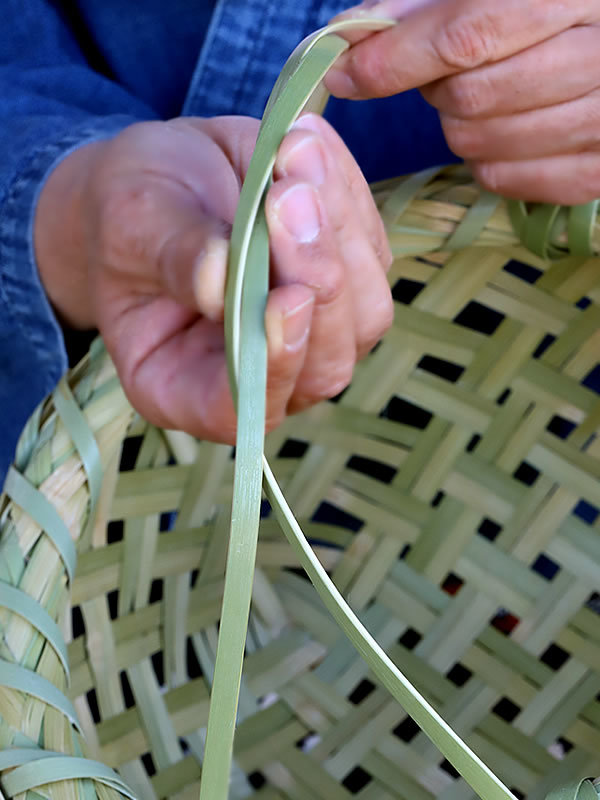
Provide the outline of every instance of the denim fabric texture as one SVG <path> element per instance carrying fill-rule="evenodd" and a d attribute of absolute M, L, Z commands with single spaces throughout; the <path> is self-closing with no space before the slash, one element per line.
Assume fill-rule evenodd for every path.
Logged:
<path fill-rule="evenodd" d="M 37 404 L 53 389 L 67 365 L 63 336 L 38 277 L 32 235 L 36 200 L 47 176 L 62 159 L 82 144 L 113 136 L 132 122 L 183 115 L 261 114 L 271 88 L 290 51 L 306 35 L 352 3 L 348 0 L 173 0 L 144 0 L 139 3 L 105 0 L 4 0 L 0 40 L 0 385 L 0 486 L 13 455 L 19 432 Z M 326 115 L 342 134 L 370 180 L 454 160 L 444 142 L 436 113 L 415 92 L 387 100 L 352 103 L 332 102 Z"/>

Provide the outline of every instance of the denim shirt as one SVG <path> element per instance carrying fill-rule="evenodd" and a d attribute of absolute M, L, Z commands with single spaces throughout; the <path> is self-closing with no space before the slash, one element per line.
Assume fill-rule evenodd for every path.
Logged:
<path fill-rule="evenodd" d="M 261 114 L 270 90 L 291 49 L 306 35 L 349 5 L 349 0 L 201 0 L 137 0 L 4 0 L 0 40 L 0 376 L 0 486 L 11 459 L 20 430 L 36 405 L 52 390 L 67 366 L 63 334 L 46 297 L 37 272 L 32 233 L 37 198 L 49 172 L 78 146 L 114 135 L 133 122 L 182 115 Z M 443 140 L 437 116 L 415 92 L 397 98 L 359 103 L 332 102 L 326 114 L 346 139 L 369 179 L 387 177 L 453 159 Z"/>

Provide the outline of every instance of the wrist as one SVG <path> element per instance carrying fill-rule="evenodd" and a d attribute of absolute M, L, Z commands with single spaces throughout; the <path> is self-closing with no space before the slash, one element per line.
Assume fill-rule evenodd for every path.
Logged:
<path fill-rule="evenodd" d="M 33 237 L 35 254 L 39 275 L 49 300 L 61 322 L 66 326 L 81 329 L 90 329 L 96 327 L 88 280 L 88 262 L 86 242 L 85 198 L 88 179 L 92 166 L 106 142 L 94 142 L 83 146 L 72 152 L 57 165 L 46 180 L 39 197 L 35 213 Z"/>

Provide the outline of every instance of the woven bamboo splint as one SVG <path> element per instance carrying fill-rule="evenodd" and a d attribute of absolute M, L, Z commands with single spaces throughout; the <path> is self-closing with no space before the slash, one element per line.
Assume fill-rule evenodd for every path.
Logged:
<path fill-rule="evenodd" d="M 357 368 L 352 384 L 339 399 L 289 419 L 266 440 L 266 456 L 319 558 L 350 605 L 395 663 L 516 796 L 540 800 L 558 786 L 581 787 L 580 800 L 595 800 L 593 784 L 580 781 L 600 773 L 600 269 L 597 204 L 573 211 L 508 205 L 479 190 L 463 167 L 452 167 L 373 187 L 396 258 L 389 274 L 396 302 L 396 321 L 384 340 Z M 35 413 L 22 435 L 0 508 L 0 796 L 9 800 L 116 800 L 120 798 L 191 800 L 198 797 L 222 597 L 234 467 L 231 449 L 151 427 L 131 410 L 101 341 Z M 473 792 L 375 678 L 330 618 L 265 505 L 262 519 L 229 796 L 267 800 L 471 800 Z"/>
<path fill-rule="evenodd" d="M 600 344 L 600 260 L 576 258 L 547 262 L 512 243 L 506 207 L 499 205 L 481 236 L 506 236 L 506 246 L 396 257 L 390 275 L 397 303 L 395 324 L 377 350 L 357 368 L 353 383 L 340 400 L 291 418 L 267 439 L 267 454 L 303 527 L 339 588 L 391 657 L 510 788 L 539 799 L 549 788 L 600 772 L 600 626 L 599 611 L 600 403 L 597 393 Z M 53 540 L 5 496 L 1 538 L 3 664 L 34 671 L 71 698 L 87 740 L 84 744 L 67 713 L 9 686 L 2 672 L 0 744 L 86 755 L 117 769 L 140 798 L 196 798 L 221 597 L 233 466 L 230 449 L 151 427 L 133 415 L 100 343 L 32 419 L 20 441 L 16 467 L 53 505 L 77 545 L 77 570 L 69 593 L 66 564 Z M 281 798 L 458 798 L 472 796 L 388 694 L 373 683 L 366 668 L 332 623 L 271 518 L 262 522 L 231 797 Z M 451 168 L 420 188 L 401 218 L 388 223 L 396 251 L 402 248 L 401 226 L 432 225 L 448 237 L 479 192 L 461 168 Z M 86 527 L 90 483 L 71 433 L 67 384 L 95 437 L 104 469 L 94 525 Z M 56 645 L 10 606 L 9 585 L 42 604 L 69 635 L 70 686 Z M 95 780 L 89 794 L 67 781 L 21 793 L 11 787 L 12 771 L 0 778 L 4 797 L 113 798 L 121 795 Z M 387 214 L 395 206 L 391 184 L 376 194 Z"/>

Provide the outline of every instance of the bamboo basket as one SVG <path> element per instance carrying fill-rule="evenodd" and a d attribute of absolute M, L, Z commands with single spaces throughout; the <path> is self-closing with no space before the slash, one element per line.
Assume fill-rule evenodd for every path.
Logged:
<path fill-rule="evenodd" d="M 397 665 L 518 798 L 540 800 L 556 786 L 575 785 L 600 772 L 600 270 L 597 204 L 573 212 L 508 204 L 479 190 L 461 165 L 373 186 L 395 256 L 389 276 L 396 304 L 395 325 L 359 367 L 343 396 L 288 420 L 266 440 L 266 455 L 319 558 L 354 611 Z M 100 340 L 35 413 L 22 434 L 0 508 L 0 797 L 12 800 L 162 800 L 198 798 L 222 596 L 234 466 L 231 449 L 151 426 L 132 411 Z M 324 608 L 264 504 L 229 795 L 267 800 L 471 800 L 473 792 L 369 671 Z M 588 781 L 585 798 L 597 797 Z"/>

